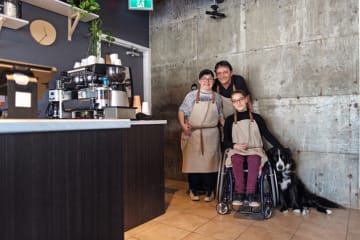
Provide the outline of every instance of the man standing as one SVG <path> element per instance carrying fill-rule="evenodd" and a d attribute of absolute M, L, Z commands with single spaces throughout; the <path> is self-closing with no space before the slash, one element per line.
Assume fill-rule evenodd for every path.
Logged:
<path fill-rule="evenodd" d="M 246 83 L 243 77 L 239 75 L 233 75 L 233 69 L 231 65 L 228 61 L 223 60 L 216 63 L 215 68 L 215 73 L 217 78 L 212 88 L 216 92 L 221 95 L 224 114 L 224 118 L 225 118 L 234 113 L 233 106 L 231 100 L 231 94 L 236 90 L 243 90 L 248 93 L 249 93 Z"/>

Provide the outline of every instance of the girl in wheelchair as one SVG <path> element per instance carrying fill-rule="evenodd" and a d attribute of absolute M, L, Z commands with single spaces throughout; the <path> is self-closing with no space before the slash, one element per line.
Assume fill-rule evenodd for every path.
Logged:
<path fill-rule="evenodd" d="M 248 203 L 250 207 L 258 207 L 259 204 L 255 197 L 255 193 L 258 173 L 260 168 L 267 159 L 263 146 L 262 137 L 263 137 L 274 146 L 282 148 L 282 146 L 278 140 L 271 134 L 266 125 L 264 120 L 260 115 L 253 112 L 249 94 L 242 90 L 232 92 L 231 99 L 235 112 L 226 119 L 224 127 L 224 145 L 225 149 L 230 149 L 228 153 L 228 157 L 225 162 L 226 166 L 232 167 L 235 185 L 232 206 L 241 206 L 245 203 Z M 248 167 L 247 180 L 245 189 L 244 168 L 244 162 L 247 161 Z"/>

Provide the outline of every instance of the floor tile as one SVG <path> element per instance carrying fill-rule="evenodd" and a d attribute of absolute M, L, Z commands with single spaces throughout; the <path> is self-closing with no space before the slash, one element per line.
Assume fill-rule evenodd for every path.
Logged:
<path fill-rule="evenodd" d="M 287 231 L 280 231 L 279 229 L 276 231 L 272 231 L 268 228 L 263 227 L 259 226 L 251 226 L 243 232 L 236 240 L 250 240 L 248 239 L 255 240 L 289 240 L 291 239 L 293 234 Z"/>
<path fill-rule="evenodd" d="M 236 239 L 240 234 L 246 230 L 248 226 L 244 225 L 239 222 L 221 221 L 216 220 L 212 220 L 210 221 L 199 228 L 195 230 L 195 232 L 200 234 L 222 240 L 227 239 Z"/>
<path fill-rule="evenodd" d="M 333 209 L 332 215 L 327 215 L 319 212 L 314 209 L 310 209 L 310 213 L 307 215 L 296 214 L 290 211 L 286 214 L 274 209 L 273 216 L 269 219 L 264 220 L 261 218 L 248 215 L 233 211 L 225 215 L 219 215 L 216 210 L 216 200 L 209 203 L 203 201 L 204 195 L 201 195 L 200 201 L 195 202 L 190 199 L 188 193 L 188 185 L 186 182 L 171 180 L 166 180 L 165 198 L 167 208 L 164 214 L 144 224 L 129 230 L 125 234 L 125 240 L 204 240 L 269 240 L 273 239 L 280 240 L 360 240 L 360 209 Z"/>
<path fill-rule="evenodd" d="M 208 236 L 202 235 L 198 233 L 191 233 L 184 238 L 181 240 L 215 240 L 217 239 Z"/>
<path fill-rule="evenodd" d="M 343 226 L 336 225 L 322 221 L 321 222 L 321 218 L 317 223 L 313 222 L 306 222 L 302 223 L 294 235 L 295 236 L 303 237 L 305 239 L 320 239 L 333 240 L 331 239 L 338 240 L 345 239 L 346 237 L 346 228 L 343 228 Z"/>
<path fill-rule="evenodd" d="M 190 233 L 191 232 L 187 231 L 161 223 L 159 223 L 150 229 L 141 232 L 132 237 L 136 238 L 134 239 L 143 240 L 178 240 L 182 239 Z"/>
<path fill-rule="evenodd" d="M 181 229 L 189 231 L 193 231 L 203 225 L 207 222 L 209 221 L 209 219 L 204 217 L 198 216 L 194 214 L 188 213 L 183 213 L 171 216 L 160 219 L 161 222 L 172 226 Z"/>

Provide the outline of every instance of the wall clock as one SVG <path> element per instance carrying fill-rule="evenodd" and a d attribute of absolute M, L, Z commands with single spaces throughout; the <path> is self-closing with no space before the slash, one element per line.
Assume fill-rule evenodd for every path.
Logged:
<path fill-rule="evenodd" d="M 54 26 L 50 23 L 47 21 L 38 19 L 31 22 L 30 27 L 30 32 L 35 41 L 41 45 L 48 46 L 54 43 L 56 39 L 56 30 Z"/>

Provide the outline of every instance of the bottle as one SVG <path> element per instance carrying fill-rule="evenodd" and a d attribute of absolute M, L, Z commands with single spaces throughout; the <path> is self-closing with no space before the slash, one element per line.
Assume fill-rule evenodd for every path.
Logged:
<path fill-rule="evenodd" d="M 104 76 L 102 80 L 103 80 L 103 86 L 107 87 L 109 84 L 109 80 L 107 76 Z"/>

